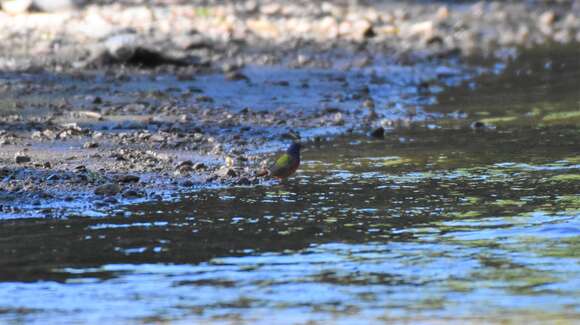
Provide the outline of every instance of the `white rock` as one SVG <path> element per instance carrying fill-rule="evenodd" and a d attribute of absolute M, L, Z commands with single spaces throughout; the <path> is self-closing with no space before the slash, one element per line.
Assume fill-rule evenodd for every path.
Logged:
<path fill-rule="evenodd" d="M 24 13 L 28 11 L 32 5 L 32 0 L 8 0 L 6 1 L 2 1 L 1 4 L 3 10 L 8 13 L 13 14 L 20 14 Z"/>

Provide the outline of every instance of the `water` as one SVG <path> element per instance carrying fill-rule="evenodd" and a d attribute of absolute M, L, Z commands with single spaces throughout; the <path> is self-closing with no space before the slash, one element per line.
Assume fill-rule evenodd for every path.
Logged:
<path fill-rule="evenodd" d="M 200 191 L 174 201 L 155 202 L 127 207 L 108 217 L 79 217 L 62 220 L 28 219 L 3 220 L 0 224 L 0 322 L 55 323 L 76 322 L 89 323 L 126 322 L 305 323 L 309 321 L 343 324 L 359 322 L 430 323 L 435 319 L 460 322 L 572 322 L 580 320 L 580 93 L 577 89 L 580 73 L 577 54 L 567 49 L 559 53 L 531 52 L 507 68 L 503 76 L 491 76 L 442 94 L 431 111 L 466 117 L 419 124 L 391 131 L 384 141 L 353 135 L 306 146 L 302 168 L 295 178 L 279 184 Z M 483 120 L 487 128 L 474 130 L 469 123 Z"/>

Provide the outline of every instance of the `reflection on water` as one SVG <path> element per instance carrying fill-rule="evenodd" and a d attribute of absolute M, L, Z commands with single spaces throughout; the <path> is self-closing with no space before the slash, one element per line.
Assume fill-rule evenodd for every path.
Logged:
<path fill-rule="evenodd" d="M 580 316 L 580 125 L 572 119 L 562 123 L 497 123 L 495 129 L 471 130 L 468 121 L 442 122 L 439 128 L 418 126 L 393 132 L 384 140 L 348 137 L 306 146 L 302 170 L 290 181 L 272 186 L 242 187 L 198 192 L 172 202 L 155 202 L 126 208 L 109 217 L 60 220 L 11 219 L 0 224 L 0 321 L 43 323 L 47 319 L 69 322 L 101 323 L 113 320 L 190 322 L 194 321 L 300 323 L 310 320 L 335 323 L 350 323 L 364 319 L 370 321 L 428 322 L 433 319 L 464 321 L 572 321 Z M 469 119 L 478 119 L 479 109 L 511 95 L 510 90 L 496 90 L 492 100 L 485 85 L 470 96 L 483 94 L 479 102 L 463 99 L 462 111 L 470 112 Z M 580 94 L 563 93 L 561 100 L 542 107 L 564 111 L 577 111 Z M 499 108 L 489 107 L 487 118 L 506 116 Z M 519 110 L 509 116 L 519 121 L 522 116 Z M 538 116 L 547 115 L 541 107 Z"/>

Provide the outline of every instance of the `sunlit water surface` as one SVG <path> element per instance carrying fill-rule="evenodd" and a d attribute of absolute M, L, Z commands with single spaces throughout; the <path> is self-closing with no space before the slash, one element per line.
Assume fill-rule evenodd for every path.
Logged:
<path fill-rule="evenodd" d="M 560 321 L 572 323 L 580 318 L 580 94 L 571 85 L 580 81 L 580 65 L 566 56 L 540 59 L 532 53 L 508 68 L 504 76 L 484 77 L 474 90 L 473 83 L 443 94 L 433 111 L 466 114 L 467 120 L 448 120 L 391 131 L 385 139 L 345 137 L 326 142 L 307 144 L 300 172 L 285 183 L 200 191 L 176 200 L 130 206 L 110 217 L 59 220 L 17 219 L 0 222 L 0 322 L 55 323 L 76 322 L 87 323 L 172 321 L 176 323 L 207 322 L 218 323 L 257 322 L 277 324 L 317 321 L 322 323 L 395 322 L 429 323 L 434 319 L 453 321 Z M 492 127 L 475 130 L 468 127 L 473 120 L 483 120 Z M 566 76 L 567 83 L 553 76 Z"/>

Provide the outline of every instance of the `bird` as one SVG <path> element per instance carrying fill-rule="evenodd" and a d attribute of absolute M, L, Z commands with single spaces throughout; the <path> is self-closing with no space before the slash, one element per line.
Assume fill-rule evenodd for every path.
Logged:
<path fill-rule="evenodd" d="M 294 174 L 300 165 L 300 156 L 301 144 L 298 142 L 293 142 L 286 151 L 285 153 L 276 158 L 275 162 L 267 169 L 262 171 L 257 174 L 258 177 L 268 176 L 280 179 L 284 179 Z"/>

